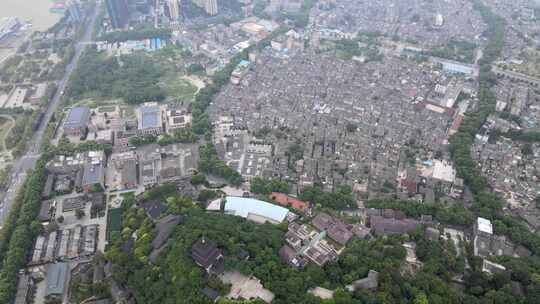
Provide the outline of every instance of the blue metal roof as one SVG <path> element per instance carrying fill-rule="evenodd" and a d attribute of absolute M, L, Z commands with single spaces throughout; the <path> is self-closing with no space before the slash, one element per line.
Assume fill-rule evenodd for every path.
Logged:
<path fill-rule="evenodd" d="M 143 129 L 148 128 L 160 127 L 160 122 L 159 118 L 160 112 L 160 108 L 157 106 L 142 106 L 140 110 L 142 115 L 142 120 L 141 125 Z"/>
<path fill-rule="evenodd" d="M 241 60 L 238 65 L 238 66 L 247 67 L 250 63 L 249 61 L 245 60 Z"/>
<path fill-rule="evenodd" d="M 225 206 L 225 212 L 234 214 L 234 215 L 243 217 L 247 218 L 249 214 L 259 215 L 278 222 L 282 222 L 286 217 L 289 211 L 288 209 L 272 204 L 262 201 L 254 199 L 248 198 L 227 196 Z"/>
<path fill-rule="evenodd" d="M 88 107 L 75 107 L 70 110 L 64 123 L 64 127 L 70 128 L 83 127 L 87 125 L 89 120 L 90 115 L 90 111 Z"/>

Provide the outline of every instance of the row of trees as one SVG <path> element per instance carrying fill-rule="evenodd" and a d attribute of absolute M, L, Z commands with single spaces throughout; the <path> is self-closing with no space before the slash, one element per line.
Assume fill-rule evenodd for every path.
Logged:
<path fill-rule="evenodd" d="M 69 63 L 73 58 L 76 52 L 75 49 L 75 42 L 70 39 L 66 40 L 61 40 L 61 43 L 57 43 L 57 39 L 53 44 L 53 50 L 62 60 L 56 64 L 54 66 L 50 72 L 48 72 L 47 76 L 48 80 L 60 80 L 65 73 L 66 68 Z"/>
<path fill-rule="evenodd" d="M 483 19 L 488 25 L 487 35 L 488 42 L 483 52 L 483 57 L 480 62 L 481 66 L 479 79 L 480 85 L 478 97 L 480 102 L 477 111 L 467 115 L 459 130 L 450 140 L 450 151 L 459 176 L 463 177 L 465 182 L 474 194 L 474 201 L 473 210 L 475 214 L 491 219 L 496 223 L 495 228 L 496 233 L 509 235 L 512 240 L 529 248 L 536 254 L 540 254 L 540 236 L 530 232 L 522 222 L 514 218 L 503 215 L 502 210 L 504 202 L 490 191 L 487 181 L 473 159 L 470 152 L 476 134 L 485 122 L 487 118 L 495 109 L 496 98 L 491 90 L 495 77 L 491 71 L 491 64 L 500 56 L 504 42 L 505 20 L 493 13 L 490 8 L 485 5 L 480 1 L 474 0 L 474 8 L 479 11 Z"/>
<path fill-rule="evenodd" d="M 51 147 L 49 152 L 56 154 L 63 155 L 73 155 L 76 153 L 91 151 L 103 151 L 109 155 L 112 151 L 112 144 L 101 144 L 94 141 L 85 141 L 81 143 L 77 144 L 73 144 L 67 138 L 63 137 L 59 141 L 58 145 L 55 147 Z"/>
<path fill-rule="evenodd" d="M 524 132 L 521 130 L 511 130 L 504 135 L 505 136 L 511 138 L 512 140 L 519 141 L 528 142 L 526 143 L 540 142 L 540 132 Z"/>
<path fill-rule="evenodd" d="M 130 138 L 129 144 L 136 147 L 156 143 L 162 146 L 177 143 L 194 143 L 198 140 L 198 136 L 194 133 L 192 127 L 188 127 L 175 130 L 172 135 L 166 134 L 161 136 L 149 135 L 143 135 Z"/>
<path fill-rule="evenodd" d="M 214 146 L 210 143 L 207 143 L 199 148 L 200 156 L 198 165 L 198 169 L 202 172 L 215 175 L 221 177 L 225 179 L 231 184 L 237 186 L 243 183 L 243 179 L 241 175 L 236 171 L 228 166 L 225 162 L 220 159 Z"/>
<path fill-rule="evenodd" d="M 0 234 L 0 256 L 1 260 L 0 281 L 0 303 L 10 303 L 14 299 L 17 288 L 18 279 L 17 275 L 20 269 L 25 267 L 27 254 L 31 248 L 34 240 L 41 229 L 40 223 L 35 219 L 39 211 L 41 200 L 41 194 L 45 181 L 45 167 L 48 157 L 43 155 L 38 161 L 34 169 L 29 175 L 21 191 L 17 196 L 8 217 L 5 222 Z"/>

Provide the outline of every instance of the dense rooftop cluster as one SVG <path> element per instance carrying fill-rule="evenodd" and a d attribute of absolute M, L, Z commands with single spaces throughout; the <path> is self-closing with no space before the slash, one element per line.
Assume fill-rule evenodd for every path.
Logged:
<path fill-rule="evenodd" d="M 350 0 L 346 1 L 324 0 L 317 8 L 312 11 L 313 24 L 318 28 L 336 29 L 346 33 L 369 32 L 378 32 L 384 35 L 397 37 L 431 47 L 444 45 L 451 40 L 459 40 L 477 43 L 481 43 L 480 36 L 487 27 L 480 15 L 473 8 L 473 3 L 467 0 L 451 1 L 435 1 L 431 2 L 418 0 L 396 1 L 387 0 L 381 1 L 372 1 L 366 0 L 358 1 Z"/>
<path fill-rule="evenodd" d="M 11 135 L 0 139 L 1 153 L 8 155 L 18 135 L 23 140 L 38 129 L 24 157 L 0 172 L 0 211 L 10 215 L 0 218 L 0 301 L 20 303 L 244 303 L 352 304 L 361 303 L 540 303 L 540 184 L 540 81 L 537 70 L 540 8 L 527 1 L 477 0 L 434 1 L 428 0 L 248 0 L 146 1 L 106 0 L 107 14 L 98 15 L 101 3 L 84 6 L 83 20 L 74 17 L 72 0 L 66 18 L 48 33 L 34 35 L 0 73 L 0 129 Z M 58 47 L 46 43 L 50 37 Z M 65 80 L 58 81 L 66 68 Z"/>

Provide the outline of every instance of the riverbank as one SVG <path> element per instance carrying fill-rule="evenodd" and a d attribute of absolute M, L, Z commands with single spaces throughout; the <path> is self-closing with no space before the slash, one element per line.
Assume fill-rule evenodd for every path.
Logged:
<path fill-rule="evenodd" d="M 0 0 L 0 18 L 7 17 L 17 17 L 20 21 L 32 23 L 32 31 L 45 31 L 58 22 L 62 18 L 61 14 L 50 13 L 50 9 L 54 2 L 50 0 Z"/>
<path fill-rule="evenodd" d="M 49 0 L 34 0 L 30 1 L 12 0 L 0 0 L 0 18 L 9 17 L 17 17 L 21 23 L 30 23 L 33 25 L 22 30 L 21 30 L 15 35 L 2 41 L 0 44 L 0 64 L 16 53 L 17 49 L 36 31 L 46 31 L 62 19 L 63 15 L 62 14 L 52 13 L 49 11 L 53 4 L 53 1 Z"/>

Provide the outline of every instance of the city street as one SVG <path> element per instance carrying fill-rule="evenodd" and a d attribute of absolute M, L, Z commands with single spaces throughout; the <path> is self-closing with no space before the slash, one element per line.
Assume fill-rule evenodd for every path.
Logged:
<path fill-rule="evenodd" d="M 2 226 L 11 209 L 17 191 L 23 183 L 29 170 L 33 168 L 40 156 L 40 151 L 43 137 L 48 124 L 61 101 L 63 93 L 72 74 L 75 69 L 85 47 L 85 43 L 92 40 L 92 34 L 99 10 L 99 4 L 94 10 L 92 17 L 88 24 L 85 26 L 86 30 L 79 42 L 75 47 L 75 53 L 71 61 L 66 68 L 64 76 L 58 83 L 58 87 L 56 92 L 49 104 L 39 127 L 28 144 L 26 154 L 14 162 L 11 177 L 11 182 L 4 200 L 0 204 L 0 227 Z"/>

